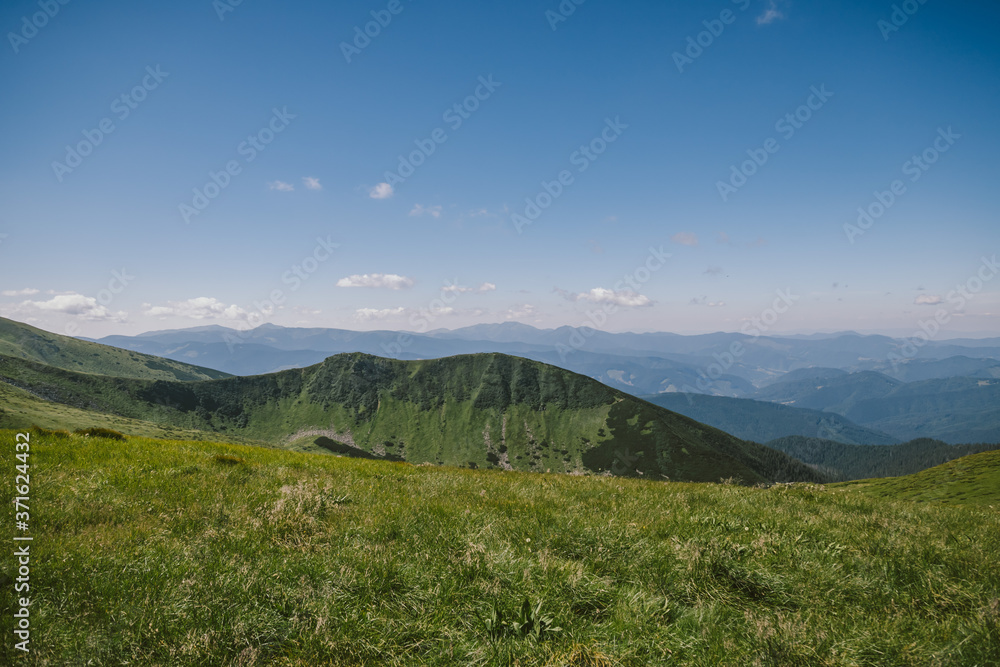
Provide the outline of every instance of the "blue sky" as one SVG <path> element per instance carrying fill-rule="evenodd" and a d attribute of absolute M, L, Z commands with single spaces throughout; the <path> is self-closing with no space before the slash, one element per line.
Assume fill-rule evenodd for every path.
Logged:
<path fill-rule="evenodd" d="M 281 325 L 422 330 L 512 320 L 543 327 L 586 324 L 612 331 L 735 331 L 771 306 L 779 289 L 797 297 L 771 331 L 855 330 L 909 333 L 944 311 L 946 332 L 1000 333 L 1000 297 L 988 261 L 1000 250 L 997 152 L 1000 147 L 1000 6 L 979 2 L 916 2 L 871 2 L 815 3 L 750 0 L 703 2 L 514 1 L 505 3 L 382 1 L 363 2 L 184 0 L 180 2 L 12 0 L 0 8 L 0 64 L 5 92 L 0 137 L 0 314 L 56 331 L 91 336 L 210 324 L 243 327 L 267 320 Z M 390 176 L 420 145 L 416 168 L 401 181 Z M 522 223 L 529 199 L 547 205 L 529 225 Z M 880 214 L 858 227 L 859 208 Z M 947 298 L 963 285 L 971 298 Z M 934 164 L 911 163 L 926 152 Z"/>

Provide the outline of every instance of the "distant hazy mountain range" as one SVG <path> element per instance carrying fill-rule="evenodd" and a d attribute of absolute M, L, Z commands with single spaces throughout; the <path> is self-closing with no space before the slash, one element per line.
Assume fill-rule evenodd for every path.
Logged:
<path fill-rule="evenodd" d="M 863 427 L 837 414 L 813 409 L 796 408 L 784 405 L 755 400 L 692 394 L 662 394 L 643 397 L 652 403 L 721 429 L 738 437 L 762 443 L 790 436 L 802 436 L 812 438 L 822 438 L 847 444 L 868 445 L 890 445 L 898 443 L 899 439 L 885 432 Z"/>
<path fill-rule="evenodd" d="M 750 336 L 733 332 L 688 336 L 669 333 L 617 334 L 567 327 L 544 330 L 513 322 L 417 334 L 389 331 L 360 332 L 335 329 L 304 329 L 266 325 L 244 332 L 218 326 L 104 337 L 97 342 L 240 375 L 254 375 L 315 364 L 336 353 L 355 352 L 411 360 L 490 352 L 521 356 L 576 372 L 633 395 L 659 397 L 653 402 L 741 437 L 761 441 L 792 435 L 826 438 L 849 444 L 886 444 L 927 437 L 950 442 L 1000 442 L 1000 338 L 931 341 L 912 359 L 903 340 L 848 332 L 807 336 Z M 710 401 L 710 397 L 751 398 L 752 402 Z"/>
<path fill-rule="evenodd" d="M 992 377 L 1000 377 L 1000 338 L 951 340 L 926 344 L 914 360 L 905 360 L 903 341 L 882 336 L 864 336 L 849 332 L 818 337 L 755 337 L 732 332 L 689 336 L 667 333 L 610 333 L 567 327 L 543 330 L 517 323 L 473 326 L 452 331 L 438 330 L 422 334 L 388 331 L 361 332 L 336 329 L 288 328 L 267 324 L 245 332 L 219 326 L 152 332 L 134 336 L 107 336 L 97 342 L 206 366 L 237 375 L 260 374 L 315 363 L 332 354 L 357 351 L 390 358 L 421 359 L 484 352 L 496 352 L 535 358 L 557 359 L 563 367 L 592 368 L 587 374 L 624 390 L 648 394 L 695 389 L 695 393 L 736 396 L 745 395 L 793 370 L 818 367 L 848 371 L 876 370 L 905 381 L 993 373 Z M 893 366 L 893 358 L 903 360 Z M 733 356 L 734 344 L 740 347 Z"/>

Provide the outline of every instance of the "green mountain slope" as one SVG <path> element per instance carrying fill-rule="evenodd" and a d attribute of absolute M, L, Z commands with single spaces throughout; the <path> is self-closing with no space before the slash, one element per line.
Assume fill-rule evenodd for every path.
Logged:
<path fill-rule="evenodd" d="M 680 393 L 665 393 L 643 398 L 655 404 L 727 432 L 742 439 L 764 442 L 788 436 L 819 437 L 845 443 L 863 445 L 886 445 L 898 442 L 895 438 L 883 432 L 861 426 L 838 414 L 749 399 Z"/>
<path fill-rule="evenodd" d="M 126 378 L 191 381 L 231 377 L 227 373 L 171 360 L 51 333 L 31 326 L 0 317 L 0 354 L 11 357 L 33 361 L 68 370 Z"/>
<path fill-rule="evenodd" d="M 767 446 L 784 452 L 816 468 L 836 480 L 850 480 L 907 475 L 965 456 L 985 451 L 1000 449 L 1000 444 L 982 444 L 950 445 L 942 441 L 930 439 L 919 439 L 896 445 L 877 447 L 846 444 L 818 438 L 791 436 L 767 442 Z"/>
<path fill-rule="evenodd" d="M 707 482 L 734 477 L 747 483 L 793 480 L 822 481 L 822 475 L 782 453 L 732 436 L 613 389 L 584 376 L 533 361 L 497 354 L 468 355 L 427 361 L 396 361 L 360 354 L 344 354 L 311 367 L 272 374 L 191 383 L 114 378 L 82 374 L 8 357 L 0 357 L 0 380 L 49 402 L 182 428 L 226 433 L 235 436 L 298 445 L 305 439 L 334 452 L 449 465 L 561 472 L 595 472 Z"/>
<path fill-rule="evenodd" d="M 204 432 L 115 415 L 87 410 L 42 399 L 28 391 L 11 386 L 0 380 L 0 428 L 25 429 L 32 425 L 37 425 L 47 429 L 60 429 L 73 430 L 99 426 L 138 436 L 181 439 L 204 439 L 210 435 Z M 212 434 L 213 439 L 224 440 L 235 439 L 221 434 Z"/>
<path fill-rule="evenodd" d="M 840 483 L 835 487 L 859 491 L 881 498 L 942 502 L 960 504 L 987 505 L 1000 508 L 1000 451 L 989 451 L 960 458 L 915 474 L 892 478 Z"/>

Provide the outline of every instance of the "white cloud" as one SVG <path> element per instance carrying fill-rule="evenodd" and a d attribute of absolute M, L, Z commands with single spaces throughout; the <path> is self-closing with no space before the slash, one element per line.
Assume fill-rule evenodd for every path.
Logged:
<path fill-rule="evenodd" d="M 523 304 L 523 305 L 511 307 L 506 310 L 503 316 L 505 320 L 527 319 L 532 317 L 537 314 L 537 309 L 532 304 Z"/>
<path fill-rule="evenodd" d="M 776 2 L 772 0 L 764 13 L 757 17 L 756 22 L 759 25 L 768 25 L 776 20 L 784 18 L 784 14 L 778 10 Z"/>
<path fill-rule="evenodd" d="M 717 243 L 724 245 L 728 245 L 732 242 L 729 236 L 726 232 L 716 232 L 716 239 Z"/>
<path fill-rule="evenodd" d="M 294 187 L 292 184 L 280 181 L 275 181 L 267 184 L 269 190 L 275 190 L 284 192 L 293 191 Z"/>
<path fill-rule="evenodd" d="M 376 273 L 374 274 L 356 274 L 340 279 L 335 285 L 339 287 L 359 287 L 382 288 L 397 290 L 412 287 L 414 283 L 414 279 L 396 274 L 384 274 Z"/>
<path fill-rule="evenodd" d="M 462 286 L 455 284 L 449 284 L 442 288 L 442 292 L 459 293 L 466 293 L 475 292 L 482 293 L 496 290 L 496 284 L 485 282 L 475 288 Z"/>
<path fill-rule="evenodd" d="M 143 312 L 146 316 L 164 319 L 170 317 L 180 317 L 197 320 L 215 319 L 234 320 L 245 320 L 248 312 L 236 305 L 228 305 L 212 297 L 199 297 L 181 301 L 170 301 L 164 306 L 153 306 L 149 304 L 143 304 Z"/>
<path fill-rule="evenodd" d="M 24 301 L 20 307 L 75 316 L 86 320 L 99 321 L 110 321 L 119 322 L 124 321 L 127 314 L 123 312 L 111 312 L 106 306 L 99 303 L 96 298 L 76 293 L 58 295 L 47 301 Z"/>
<path fill-rule="evenodd" d="M 318 178 L 310 177 L 303 177 L 302 179 L 306 188 L 310 190 L 322 190 L 322 186 Z"/>
<path fill-rule="evenodd" d="M 715 266 L 711 266 L 703 272 L 705 276 L 706 275 L 718 276 L 724 273 L 724 269 L 721 267 Z"/>
<path fill-rule="evenodd" d="M 438 205 L 437 206 L 425 207 L 420 204 L 415 204 L 409 213 L 409 216 L 420 217 L 418 216 L 429 215 L 435 218 L 439 218 L 442 211 L 442 206 Z"/>
<path fill-rule="evenodd" d="M 373 199 L 379 199 L 379 200 L 391 198 L 394 193 L 393 187 L 390 184 L 382 182 L 370 189 L 369 193 L 369 197 Z"/>
<path fill-rule="evenodd" d="M 703 296 L 699 298 L 693 298 L 689 301 L 689 305 L 715 307 L 720 307 L 725 306 L 725 301 L 709 301 L 707 297 Z"/>
<path fill-rule="evenodd" d="M 0 295 L 7 297 L 30 296 L 40 293 L 38 289 L 28 288 L 20 290 L 5 290 L 0 293 Z"/>
<path fill-rule="evenodd" d="M 402 315 L 407 311 L 404 307 L 399 307 L 395 308 L 382 309 L 364 308 L 357 309 L 354 316 L 357 321 L 366 322 L 376 320 L 381 320 Z"/>
<path fill-rule="evenodd" d="M 937 295 L 931 295 L 921 294 L 916 297 L 913 303 L 917 305 L 936 305 L 941 304 L 943 300 L 941 296 Z"/>
<path fill-rule="evenodd" d="M 584 301 L 592 303 L 609 303 L 624 307 L 642 307 L 651 306 L 653 302 L 646 296 L 637 293 L 631 290 L 615 290 L 598 287 L 582 293 L 573 293 L 557 289 L 556 291 L 569 301 Z"/>
<path fill-rule="evenodd" d="M 693 246 L 698 246 L 698 238 L 696 234 L 689 232 L 679 232 L 672 237 L 672 241 L 680 245 Z"/>

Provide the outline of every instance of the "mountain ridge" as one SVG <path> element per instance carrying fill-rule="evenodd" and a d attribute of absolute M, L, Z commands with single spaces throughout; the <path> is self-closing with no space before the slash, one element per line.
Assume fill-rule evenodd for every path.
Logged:
<path fill-rule="evenodd" d="M 0 357 L 0 379 L 59 403 L 167 425 L 276 442 L 306 430 L 330 430 L 368 456 L 390 451 L 404 460 L 471 467 L 499 467 L 503 456 L 514 469 L 541 471 L 609 473 L 697 481 L 737 478 L 747 483 L 792 479 L 821 481 L 823 477 L 792 458 L 756 443 L 747 442 L 569 371 L 525 359 L 498 354 L 466 355 L 434 360 L 402 361 L 354 353 L 332 356 L 319 365 L 260 376 L 226 378 L 192 383 L 90 376 L 9 357 Z"/>

